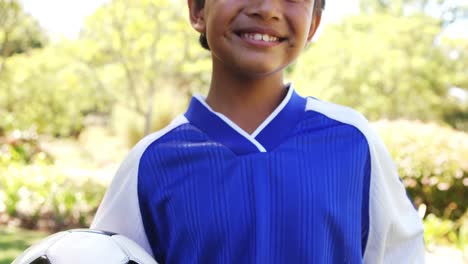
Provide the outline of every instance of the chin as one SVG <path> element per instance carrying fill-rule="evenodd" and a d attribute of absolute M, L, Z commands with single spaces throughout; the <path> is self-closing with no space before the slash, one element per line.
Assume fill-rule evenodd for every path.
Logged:
<path fill-rule="evenodd" d="M 267 64 L 252 63 L 247 64 L 245 63 L 240 65 L 239 66 L 237 70 L 240 74 L 241 74 L 248 77 L 256 78 L 261 77 L 265 77 L 276 74 L 281 71 L 286 67 L 269 65 Z"/>

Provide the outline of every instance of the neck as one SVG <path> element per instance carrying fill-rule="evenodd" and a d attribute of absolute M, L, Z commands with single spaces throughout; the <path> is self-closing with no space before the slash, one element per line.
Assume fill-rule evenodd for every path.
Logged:
<path fill-rule="evenodd" d="M 232 121 L 245 131 L 250 134 L 268 117 L 281 102 L 288 91 L 284 88 L 282 72 L 281 71 L 265 77 L 258 78 L 241 76 L 233 74 L 224 74 L 218 71 L 214 66 L 210 89 L 206 101 L 214 111 L 219 112 L 226 116 Z"/>

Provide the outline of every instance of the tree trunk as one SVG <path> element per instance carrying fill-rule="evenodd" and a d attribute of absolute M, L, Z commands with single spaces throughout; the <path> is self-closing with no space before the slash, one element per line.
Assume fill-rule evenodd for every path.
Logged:
<path fill-rule="evenodd" d="M 151 132 L 152 119 L 154 108 L 154 103 L 155 91 L 154 84 L 152 84 L 150 88 L 149 95 L 147 99 L 147 107 L 145 117 L 145 123 L 144 132 L 144 136 L 149 135 L 152 131 Z"/>

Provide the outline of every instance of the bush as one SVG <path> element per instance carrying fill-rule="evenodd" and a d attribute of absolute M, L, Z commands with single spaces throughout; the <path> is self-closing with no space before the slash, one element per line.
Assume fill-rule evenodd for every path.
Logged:
<path fill-rule="evenodd" d="M 108 110 L 108 98 L 97 86 L 95 78 L 90 74 L 87 66 L 77 59 L 77 51 L 74 46 L 64 41 L 62 41 L 46 48 L 9 57 L 6 69 L 2 74 L 0 93 L 0 127 L 7 131 L 34 128 L 41 134 L 47 134 L 58 137 L 78 136 L 84 126 L 84 118 L 86 114 Z"/>
<path fill-rule="evenodd" d="M 26 131 L 14 130 L 13 132 L 5 136 L 4 137 L 0 136 L 0 164 L 7 164 L 11 162 L 18 162 L 23 164 L 27 164 L 35 162 L 48 163 L 52 163 L 52 157 L 45 151 L 41 148 L 38 141 L 38 137 L 37 133 L 33 130 Z"/>
<path fill-rule="evenodd" d="M 426 246 L 430 248 L 435 245 L 455 245 L 460 249 L 467 252 L 468 248 L 464 248 L 468 246 L 468 213 L 456 221 L 452 221 L 445 219 L 438 218 L 432 214 L 427 215 L 424 221 L 425 238 Z"/>
<path fill-rule="evenodd" d="M 76 227 L 85 227 L 89 225 L 100 202 L 105 192 L 105 186 L 90 177 L 71 178 L 58 171 L 51 166 L 45 165 L 30 165 L 26 166 L 15 163 L 0 167 L 0 222 L 12 222 L 23 227 L 34 229 L 44 229 L 54 231 Z"/>
<path fill-rule="evenodd" d="M 375 126 L 387 145 L 398 167 L 400 176 L 404 183 L 410 196 L 417 207 L 423 204 L 427 208 L 426 215 L 432 214 L 440 218 L 456 221 L 462 217 L 467 211 L 468 202 L 466 192 L 468 184 L 468 134 L 434 124 L 424 124 L 419 122 L 401 121 L 379 121 Z"/>

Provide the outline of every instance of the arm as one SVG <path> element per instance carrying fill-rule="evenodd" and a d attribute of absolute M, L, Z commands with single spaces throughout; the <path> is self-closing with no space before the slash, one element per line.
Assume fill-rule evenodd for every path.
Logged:
<path fill-rule="evenodd" d="M 153 255 L 145 233 L 139 207 L 137 191 L 138 171 L 139 160 L 143 150 L 137 145 L 130 153 L 120 167 L 113 179 L 98 209 L 90 228 L 114 232 L 126 236 L 138 244 L 151 255 Z"/>
<path fill-rule="evenodd" d="M 371 180 L 369 194 L 369 235 L 364 257 L 364 263 L 403 263 L 401 264 L 425 263 L 425 253 L 423 235 L 423 224 L 415 209 L 408 198 L 404 187 L 399 178 L 396 167 L 388 151 L 383 143 L 377 136 L 375 132 L 370 129 L 366 135 L 368 139 L 371 156 Z"/>
<path fill-rule="evenodd" d="M 151 255 L 154 256 L 145 231 L 140 210 L 138 195 L 138 172 L 140 159 L 147 147 L 152 143 L 176 127 L 189 121 L 183 116 L 179 116 L 170 123 L 167 127 L 144 138 L 135 146 L 126 158 L 117 172 L 100 205 L 90 228 L 103 230 L 118 233 L 128 237 L 138 244 Z"/>
<path fill-rule="evenodd" d="M 349 108 L 325 102 L 312 98 L 308 98 L 306 110 L 316 111 L 341 122 L 352 125 L 361 131 L 367 139 L 371 158 L 371 168 L 369 194 L 369 225 L 368 236 L 364 256 L 364 264 L 417 264 L 425 262 L 425 254 L 423 236 L 423 227 L 422 222 L 407 196 L 405 189 L 398 176 L 397 170 L 385 146 L 370 126 L 367 120 L 360 114 Z"/>

